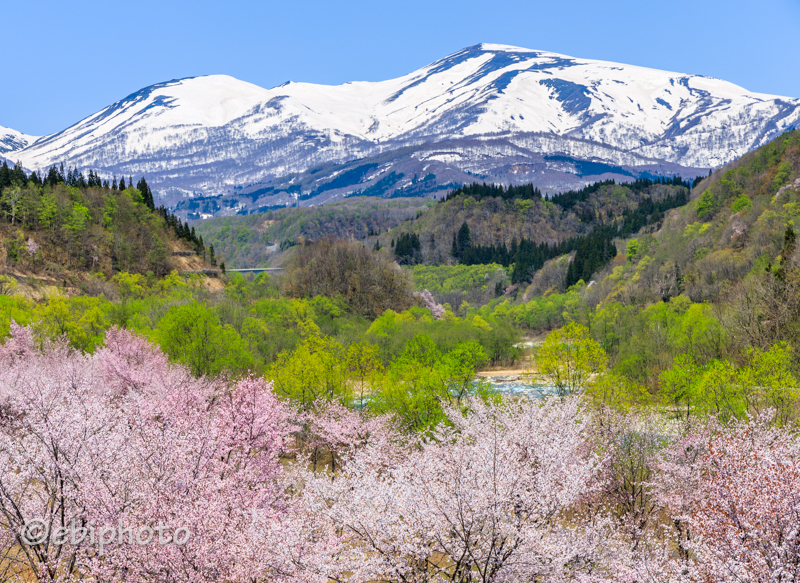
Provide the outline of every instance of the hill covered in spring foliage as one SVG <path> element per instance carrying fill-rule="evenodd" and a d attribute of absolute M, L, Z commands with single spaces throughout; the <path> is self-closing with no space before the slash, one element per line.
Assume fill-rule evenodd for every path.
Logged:
<path fill-rule="evenodd" d="M 382 233 L 425 211 L 434 202 L 426 199 L 396 199 L 388 200 L 360 197 L 356 197 L 321 206 L 274 209 L 261 214 L 220 218 L 192 222 L 192 226 L 207 243 L 212 244 L 219 255 L 224 258 L 229 267 L 247 268 L 264 266 L 271 263 L 282 263 L 283 259 L 281 252 L 299 243 L 330 237 L 341 239 L 362 240 L 375 233 Z"/>
<path fill-rule="evenodd" d="M 47 174 L 40 177 L 34 172 L 29 175 L 18 166 L 12 169 L 5 163 L 0 168 L 0 269 L 20 279 L 31 275 L 32 280 L 70 280 L 69 285 L 77 285 L 88 274 L 109 278 L 120 272 L 144 274 L 160 277 L 175 269 L 203 269 L 211 266 L 206 262 L 211 252 L 191 227 L 161 207 L 156 208 L 152 193 L 143 177 L 134 187 L 132 178 L 115 180 L 110 184 L 89 171 L 88 177 L 76 170 L 52 167 Z"/>

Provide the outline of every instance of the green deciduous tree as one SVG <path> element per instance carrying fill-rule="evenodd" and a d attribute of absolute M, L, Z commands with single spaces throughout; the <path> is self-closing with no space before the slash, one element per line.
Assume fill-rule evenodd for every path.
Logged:
<path fill-rule="evenodd" d="M 378 375 L 384 370 L 380 357 L 380 352 L 377 346 L 359 340 L 349 346 L 346 353 L 346 365 L 352 379 L 359 408 L 363 408 L 368 393 L 373 387 Z"/>
<path fill-rule="evenodd" d="M 575 323 L 571 323 L 550 333 L 536 355 L 536 373 L 554 386 L 558 395 L 565 396 L 573 394 L 585 388 L 594 374 L 601 373 L 607 368 L 607 357 L 605 352 L 590 335 L 588 328 Z"/>
<path fill-rule="evenodd" d="M 202 303 L 193 302 L 171 308 L 161 320 L 153 334 L 154 338 L 171 359 L 187 365 L 195 375 L 216 375 L 224 370 L 243 372 L 254 368 L 254 360 L 244 340 L 230 325 L 222 325 L 215 313 Z"/>
<path fill-rule="evenodd" d="M 16 224 L 18 209 L 20 202 L 24 194 L 24 190 L 18 185 L 15 185 L 3 190 L 0 198 L 7 208 L 6 214 L 10 216 L 12 225 Z"/>
<path fill-rule="evenodd" d="M 318 399 L 330 400 L 347 398 L 348 388 L 346 374 L 346 364 L 341 345 L 337 342 L 320 334 L 319 330 L 313 322 L 304 322 L 301 326 L 304 330 L 304 338 L 294 351 L 282 351 L 267 373 L 267 377 L 273 380 L 276 393 L 295 402 L 305 411 L 310 410 Z"/>
<path fill-rule="evenodd" d="M 719 209 L 719 203 L 717 197 L 709 190 L 705 190 L 698 200 L 696 210 L 698 218 L 707 218 L 713 215 Z"/>

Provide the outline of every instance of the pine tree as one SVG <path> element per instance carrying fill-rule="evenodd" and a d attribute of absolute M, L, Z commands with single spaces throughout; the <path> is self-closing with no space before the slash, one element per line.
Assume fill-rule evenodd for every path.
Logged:
<path fill-rule="evenodd" d="M 457 248 L 459 257 L 465 253 L 471 246 L 471 236 L 469 227 L 467 223 L 464 221 L 458 232 L 457 237 Z"/>
<path fill-rule="evenodd" d="M 153 195 L 143 176 L 138 183 L 136 187 L 142 194 L 144 201 L 145 205 L 152 210 L 155 210 Z"/>
<path fill-rule="evenodd" d="M 6 161 L 5 160 L 0 168 L 0 190 L 11 186 L 11 172 Z"/>
<path fill-rule="evenodd" d="M 21 162 L 17 162 L 14 168 L 11 172 L 11 179 L 12 183 L 22 186 L 24 186 L 27 184 L 28 180 L 27 176 L 22 166 Z"/>
<path fill-rule="evenodd" d="M 58 169 L 53 165 L 49 170 L 45 181 L 47 185 L 53 186 L 62 182 L 63 182 L 62 176 L 59 174 Z"/>

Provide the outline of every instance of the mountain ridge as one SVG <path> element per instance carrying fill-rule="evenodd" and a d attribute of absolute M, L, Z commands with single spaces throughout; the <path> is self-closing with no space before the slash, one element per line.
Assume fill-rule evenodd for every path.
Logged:
<path fill-rule="evenodd" d="M 533 145 L 525 156 L 561 154 L 584 160 L 618 165 L 621 154 L 628 156 L 631 168 L 669 163 L 671 171 L 688 177 L 736 158 L 800 123 L 800 100 L 751 92 L 721 80 L 502 45 L 482 44 L 463 49 L 404 76 L 380 82 L 357 81 L 334 86 L 289 82 L 268 90 L 223 74 L 174 80 L 146 87 L 60 132 L 31 141 L 25 136 L 7 139 L 1 156 L 20 159 L 29 169 L 40 169 L 57 163 L 96 168 L 108 175 L 146 174 L 155 189 L 165 194 L 173 190 L 175 200 L 197 193 L 214 196 L 233 192 L 234 187 L 273 182 L 332 163 L 341 165 L 410 147 L 412 151 L 369 183 L 351 185 L 341 196 L 367 188 L 387 177 L 404 175 L 392 188 L 399 189 L 410 185 L 413 175 L 396 169 L 414 159 L 414 152 L 434 144 L 453 143 L 457 154 L 443 161 L 453 175 L 483 176 L 488 181 L 534 182 L 546 189 L 560 190 L 592 180 L 565 167 L 549 177 L 533 164 L 510 177 L 503 167 L 516 164 L 513 141 L 547 142 L 546 148 Z M 508 140 L 509 163 L 499 147 L 489 153 L 479 145 L 500 137 Z M 265 203 L 286 204 L 276 199 Z"/>

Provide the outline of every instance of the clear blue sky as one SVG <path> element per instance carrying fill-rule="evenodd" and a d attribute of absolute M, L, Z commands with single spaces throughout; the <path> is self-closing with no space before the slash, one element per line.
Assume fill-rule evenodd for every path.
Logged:
<path fill-rule="evenodd" d="M 721 78 L 758 92 L 800 97 L 800 0 L 408 0 L 389 2 L 379 0 L 297 1 L 117 0 L 28 0 L 3 3 L 0 31 L 4 65 L 3 83 L 0 87 L 0 124 L 34 135 L 56 132 L 145 86 L 174 78 L 223 73 L 268 88 L 289 80 L 333 84 L 356 80 L 381 80 L 403 75 L 460 49 L 481 42 L 491 42 Z"/>

